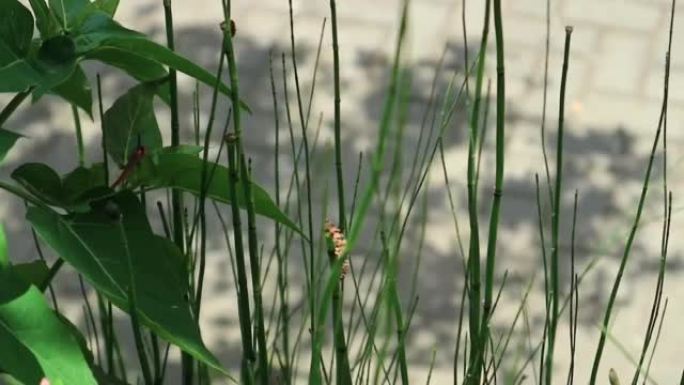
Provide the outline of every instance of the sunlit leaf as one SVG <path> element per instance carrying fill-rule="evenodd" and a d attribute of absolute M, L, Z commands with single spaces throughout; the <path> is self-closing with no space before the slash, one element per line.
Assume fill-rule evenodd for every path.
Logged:
<path fill-rule="evenodd" d="M 201 191 L 203 160 L 196 155 L 181 153 L 158 152 L 158 153 L 145 158 L 130 179 L 133 186 L 142 185 L 149 189 L 164 188 L 177 188 L 199 196 Z M 256 213 L 274 220 L 290 228 L 303 235 L 299 227 L 282 212 L 264 189 L 254 183 L 252 189 Z M 206 193 L 209 198 L 226 203 L 232 203 L 229 198 L 228 187 L 228 168 L 211 162 L 207 166 L 207 176 L 214 175 L 208 181 Z M 240 208 L 246 208 L 246 201 L 243 194 L 242 181 L 237 181 L 237 203 Z"/>
<path fill-rule="evenodd" d="M 76 340 L 69 329 L 65 327 L 46 303 L 42 293 L 36 288 L 17 276 L 13 269 L 1 269 L 0 274 L 0 367 L 18 380 L 26 384 L 38 384 L 41 378 L 46 377 L 54 384 L 80 384 L 87 385 L 96 383 Z"/>

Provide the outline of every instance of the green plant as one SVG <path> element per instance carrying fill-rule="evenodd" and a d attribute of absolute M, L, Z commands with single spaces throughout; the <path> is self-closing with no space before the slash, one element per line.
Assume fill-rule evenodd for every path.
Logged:
<path fill-rule="evenodd" d="M 405 158 L 409 103 L 415 87 L 413 69 L 405 51 L 412 13 L 410 1 L 402 0 L 399 25 L 374 150 L 359 154 L 354 187 L 344 185 L 349 159 L 344 158 L 343 94 L 336 0 L 329 0 L 333 65 L 333 140 L 330 149 L 320 143 L 322 115 L 314 128 L 311 113 L 325 26 L 323 22 L 308 99 L 304 94 L 297 57 L 294 11 L 289 0 L 289 52 L 281 53 L 282 87 L 270 59 L 270 82 L 274 116 L 274 196 L 254 181 L 250 151 L 245 147 L 243 123 L 252 110 L 241 99 L 241 90 L 249 86 L 239 78 L 235 28 L 230 0 L 224 0 L 217 71 L 214 75 L 175 52 L 172 2 L 163 0 L 167 46 L 163 46 L 113 20 L 119 0 L 29 0 L 30 10 L 17 0 L 0 0 L 0 92 L 14 94 L 0 113 L 0 163 L 22 135 L 8 129 L 13 114 L 28 97 L 58 96 L 71 110 L 74 121 L 78 166 L 62 176 L 48 164 L 24 163 L 11 172 L 12 181 L 0 181 L 0 187 L 24 202 L 39 259 L 21 264 L 10 261 L 5 234 L 0 226 L 0 374 L 10 383 L 36 384 L 46 377 L 53 384 L 163 384 L 173 376 L 167 372 L 169 349 L 180 349 L 183 385 L 204 384 L 222 380 L 250 384 L 314 384 L 411 383 L 410 333 L 419 297 L 416 288 L 430 213 L 426 189 L 438 150 L 458 248 L 454 259 L 464 272 L 453 362 L 454 384 L 491 384 L 502 374 L 506 383 L 521 384 L 524 370 L 539 358 L 538 383 L 552 384 L 559 320 L 567 310 L 570 322 L 570 367 L 567 384 L 574 382 L 576 350 L 580 285 L 594 261 L 576 274 L 575 245 L 579 192 L 575 192 L 570 240 L 571 280 L 564 297 L 559 276 L 563 182 L 564 106 L 570 59 L 570 26 L 566 30 L 553 187 L 545 144 L 545 95 L 541 132 L 548 200 L 536 179 L 538 222 L 544 278 L 545 321 L 541 340 L 532 342 L 527 301 L 536 278 L 530 278 L 515 314 L 501 334 L 492 319 L 507 282 L 508 270 L 497 280 L 497 246 L 505 187 L 506 87 L 502 1 L 485 0 L 482 36 L 475 59 L 469 63 L 466 38 L 466 71 L 452 71 L 445 91 L 435 85 L 445 69 L 438 63 L 413 155 Z M 663 140 L 663 221 L 658 279 L 644 341 L 631 383 L 647 380 L 668 300 L 662 304 L 673 200 L 667 185 L 667 108 L 674 7 L 673 3 L 662 108 L 635 217 L 605 313 L 589 383 L 604 383 L 598 370 L 605 342 L 613 339 L 609 328 L 615 300 L 641 218 L 658 147 Z M 199 329 L 204 287 L 208 237 L 216 232 L 207 221 L 211 202 L 225 236 L 235 287 L 241 346 L 241 363 L 222 364 L 206 346 Z M 106 109 L 98 76 L 96 86 L 103 161 L 89 165 L 81 129 L 81 112 L 93 119 L 93 90 L 81 64 L 92 60 L 118 68 L 138 81 Z M 464 248 L 443 147 L 449 130 L 463 114 L 467 123 L 468 152 L 466 173 L 469 232 Z M 61 315 L 52 283 L 66 264 L 77 272 L 84 300 L 85 333 Z M 481 254 L 480 184 L 482 157 L 490 113 L 495 113 L 494 183 L 485 253 Z M 181 142 L 177 71 L 197 80 L 193 105 L 195 142 Z M 490 18 L 493 23 L 496 62 L 495 101 L 490 103 L 491 86 L 486 87 Z M 285 112 L 293 171 L 289 181 L 282 178 L 281 112 Z M 231 105 L 215 160 L 208 158 L 222 99 Z M 508 351 L 521 318 L 526 324 L 528 355 Z M 169 111 L 170 146 L 165 145 L 154 105 L 158 99 Z M 199 83 L 213 90 L 205 129 L 200 126 Z M 130 324 L 133 341 L 124 340 L 114 322 L 113 306 L 121 310 Z M 337 221 L 328 220 L 329 185 L 333 179 Z M 407 228 L 415 225 L 419 231 L 415 249 L 406 251 Z M 133 344 L 137 360 L 125 358 L 121 346 Z M 46 244 L 57 256 L 49 265 L 41 251 Z M 292 291 L 300 288 L 304 294 L 300 304 L 292 304 Z M 91 305 L 84 282 L 95 291 L 96 306 Z M 431 380 L 437 352 L 433 351 L 427 381 Z M 293 81 L 296 109 L 291 112 L 290 99 Z M 303 274 L 292 269 L 300 255 Z M 409 176 L 403 173 L 405 159 L 411 159 Z M 619 382 L 617 372 L 610 371 L 610 383 Z M 222 216 L 229 204 L 230 227 Z M 273 225 L 273 245 L 265 242 Z M 45 300 L 44 291 L 50 290 L 52 306 Z M 114 177 L 110 163 L 122 170 Z"/>

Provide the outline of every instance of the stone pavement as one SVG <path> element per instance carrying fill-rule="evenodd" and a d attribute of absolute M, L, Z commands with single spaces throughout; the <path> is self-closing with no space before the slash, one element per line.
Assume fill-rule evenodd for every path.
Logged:
<path fill-rule="evenodd" d="M 578 265 L 581 269 L 598 256 L 599 262 L 581 287 L 580 329 L 576 384 L 587 381 L 599 323 L 634 213 L 661 105 L 664 58 L 667 42 L 670 2 L 663 0 L 551 0 L 547 125 L 549 155 L 554 160 L 564 25 L 574 26 L 566 106 L 566 181 L 563 194 L 565 216 L 562 230 L 568 235 L 574 188 L 579 190 Z M 507 163 L 498 276 L 508 268 L 512 287 L 504 296 L 496 317 L 500 326 L 510 322 L 527 281 L 537 273 L 529 310 L 534 336 L 539 336 L 543 301 L 535 201 L 534 173 L 543 173 L 540 133 L 543 89 L 546 2 L 542 0 L 504 0 L 507 103 Z M 398 26 L 399 4 L 398 0 L 339 0 L 338 8 L 343 95 L 345 158 L 352 160 L 373 143 L 387 81 L 388 67 Z M 410 338 L 411 377 L 415 381 L 425 381 L 433 348 L 438 353 L 432 384 L 450 384 L 457 299 L 462 284 L 451 221 L 440 167 L 434 167 L 428 188 L 430 213 L 419 290 L 421 297 Z M 271 143 L 272 111 L 268 73 L 270 51 L 278 64 L 281 51 L 289 52 L 289 24 L 286 0 L 234 1 L 242 89 L 255 114 L 246 119 L 248 151 L 255 156 L 256 177 L 266 186 L 273 186 Z M 684 46 L 682 18 L 677 16 L 673 46 L 668 131 L 669 161 L 668 176 L 675 203 L 665 295 L 669 297 L 667 316 L 650 376 L 659 384 L 675 383 L 681 374 L 684 345 L 678 323 L 684 316 L 683 242 L 676 234 L 683 224 L 679 191 L 684 191 L 683 157 L 684 133 Z M 409 135 L 405 150 L 407 162 L 413 154 L 422 113 L 428 99 L 435 66 L 445 51 L 445 69 L 462 71 L 465 59 L 461 17 L 463 3 L 451 0 L 413 0 L 411 7 L 407 60 L 414 72 Z M 630 355 L 638 358 L 650 308 L 657 270 L 662 190 L 655 182 L 619 297 L 617 314 L 611 333 Z M 9 126 L 33 138 L 21 143 L 0 172 L 4 178 L 19 163 L 30 160 L 57 164 L 63 172 L 74 165 L 69 109 L 46 100 L 24 110 Z M 210 252 L 207 297 L 203 318 L 205 338 L 229 365 L 234 366 L 238 343 L 231 301 L 234 294 L 220 239 L 216 239 Z M 175 5 L 178 49 L 210 69 L 216 67 L 217 28 L 221 14 L 218 0 L 176 1 Z M 304 94 L 308 95 L 321 25 L 329 10 L 327 1 L 295 0 L 295 28 Z M 465 126 L 461 115 L 447 137 L 445 154 L 462 224 L 467 222 L 465 207 Z M 332 51 L 328 24 L 323 42 L 312 117 L 323 114 L 322 139 L 331 139 L 332 97 Z M 160 1 L 122 2 L 118 20 L 163 42 L 163 19 Z M 33 253 L 18 201 L 2 198 L 2 220 L 9 229 L 13 255 L 29 260 Z M 466 3 L 468 59 L 475 57 L 481 31 L 483 9 L 479 0 Z M 615 368 L 625 383 L 635 368 L 613 341 L 608 343 L 603 361 L 601 382 L 606 382 L 608 368 Z M 103 71 L 106 106 L 130 84 L 113 71 L 91 65 L 90 74 Z M 493 175 L 493 125 L 485 149 L 482 186 L 487 198 Z M 559 334 L 559 381 L 564 380 L 567 368 L 565 323 Z M 85 132 L 91 159 L 98 159 L 98 129 L 90 123 Z M 494 90 L 494 34 L 492 25 L 487 60 Z M 189 104 L 194 82 L 183 77 L 181 99 Z M 77 298 L 77 286 L 63 278 L 61 289 Z M 451 74 L 441 74 L 436 85 L 439 92 L 444 92 Z M 407 251 L 416 245 L 417 236 L 408 241 Z M 82 315 L 76 307 L 70 314 L 76 320 Z M 189 126 L 190 108 L 183 110 Z M 662 172 L 656 171 L 653 180 L 660 181 Z M 353 166 L 346 176 L 353 182 Z"/>

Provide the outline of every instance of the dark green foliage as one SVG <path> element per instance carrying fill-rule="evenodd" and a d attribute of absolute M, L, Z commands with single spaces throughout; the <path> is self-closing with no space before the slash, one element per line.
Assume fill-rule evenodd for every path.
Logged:
<path fill-rule="evenodd" d="M 171 242 L 153 233 L 138 200 L 129 192 L 123 192 L 110 198 L 92 204 L 92 210 L 87 213 L 62 216 L 43 208 L 30 207 L 26 216 L 41 238 L 84 277 L 90 284 L 122 310 L 128 311 L 128 288 L 131 284 L 126 260 L 127 256 L 131 258 L 134 271 L 138 315 L 141 323 L 148 327 L 160 336 L 177 345 L 211 367 L 223 371 L 222 367 L 202 342 L 198 327 L 186 300 L 187 287 L 186 272 L 182 256 Z"/>
<path fill-rule="evenodd" d="M 121 167 L 127 164 L 131 155 L 135 152 L 138 146 L 144 146 L 146 152 L 150 153 L 162 147 L 162 139 L 153 108 L 153 100 L 155 93 L 155 87 L 145 84 L 141 84 L 131 89 L 117 100 L 104 114 L 103 128 L 106 132 L 106 148 L 111 158 Z"/>

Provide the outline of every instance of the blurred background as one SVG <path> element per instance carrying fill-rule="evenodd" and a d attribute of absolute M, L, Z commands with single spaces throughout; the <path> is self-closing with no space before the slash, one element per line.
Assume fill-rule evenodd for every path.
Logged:
<path fill-rule="evenodd" d="M 569 261 L 573 191 L 579 192 L 576 256 L 579 271 L 595 263 L 580 287 L 577 382 L 587 381 L 603 313 L 635 211 L 661 107 L 670 2 L 665 0 L 551 0 L 550 9 L 546 135 L 550 161 L 554 160 L 565 25 L 574 26 L 566 101 L 565 166 L 561 261 Z M 540 136 L 544 95 L 546 0 L 509 0 L 504 3 L 507 104 L 506 123 L 506 166 L 497 276 L 508 270 L 508 280 L 494 319 L 502 334 L 513 319 L 527 285 L 533 280 L 526 322 L 518 321 L 521 336 L 526 323 L 538 339 L 543 327 L 543 281 L 535 195 L 535 173 L 545 180 Z M 442 170 L 436 158 L 425 189 L 427 208 L 412 217 L 412 223 L 427 220 L 424 234 L 418 225 L 409 228 L 402 249 L 402 274 L 410 279 L 418 246 L 424 247 L 417 283 L 419 299 L 409 336 L 412 381 L 425 381 L 433 351 L 437 352 L 432 384 L 450 383 L 463 272 Z M 292 171 L 283 95 L 281 54 L 290 55 L 288 4 L 286 0 L 233 1 L 242 98 L 252 107 L 253 115 L 244 117 L 247 152 L 253 160 L 256 180 L 273 193 L 274 113 L 281 123 L 281 172 L 288 179 Z M 398 29 L 400 5 L 396 0 L 338 0 L 342 96 L 342 136 L 348 186 L 353 186 L 360 151 L 372 150 L 389 76 L 389 67 Z M 482 1 L 414 0 L 411 4 L 405 65 L 411 70 L 412 80 L 406 136 L 401 152 L 404 158 L 403 181 L 407 180 L 431 95 L 443 96 L 454 72 L 463 75 L 466 62 L 471 64 L 479 46 L 483 14 Z M 668 127 L 668 183 L 674 198 L 672 233 L 664 292 L 669 299 L 662 335 L 650 374 L 654 384 L 675 383 L 681 375 L 684 340 L 679 324 L 684 317 L 684 241 L 678 236 L 682 227 L 684 119 L 684 61 L 683 17 L 675 17 Z M 662 217 L 662 157 L 659 152 L 641 228 L 621 288 L 599 379 L 607 383 L 608 368 L 615 368 L 623 382 L 631 378 L 645 332 L 657 278 Z M 330 9 L 327 1 L 293 0 L 298 65 L 303 96 L 314 90 L 311 112 L 311 135 L 321 122 L 316 168 L 322 182 L 315 192 L 334 197 L 333 168 L 331 153 L 333 107 L 331 26 L 325 26 L 315 87 L 313 74 L 322 27 Z M 17 144 L 0 169 L 0 177 L 6 179 L 20 163 L 45 162 L 64 173 L 77 166 L 73 121 L 69 105 L 47 96 L 34 104 L 25 103 L 5 127 L 28 137 Z M 202 324 L 205 341 L 227 367 L 238 369 L 240 351 L 235 292 L 222 233 L 216 230 L 211 238 Z M 211 71 L 217 70 L 222 14 L 219 0 L 173 1 L 177 50 Z M 465 110 L 460 107 L 444 139 L 445 159 L 464 241 L 467 237 L 466 175 L 467 133 Z M 37 256 L 24 216 L 23 203 L 0 191 L 0 218 L 7 232 L 13 260 L 33 260 Z M 162 0 L 122 1 L 116 18 L 125 26 L 144 32 L 159 42 L 165 42 Z M 105 109 L 134 82 L 120 71 L 92 64 L 86 66 L 91 79 L 101 73 Z M 71 271 L 63 271 L 57 279 L 57 290 L 65 297 L 64 312 L 77 324 L 84 325 L 78 282 Z M 493 178 L 494 106 L 483 154 L 481 191 L 482 213 L 488 213 Z M 184 139 L 192 141 L 192 98 L 195 82 L 181 75 L 179 85 Z M 99 122 L 82 117 L 89 161 L 101 160 Z M 564 320 L 558 335 L 558 381 L 567 374 L 567 325 Z M 280 108 L 274 112 L 269 75 L 270 58 L 275 72 Z M 200 88 L 201 122 L 207 120 L 211 90 Z M 494 36 L 491 30 L 487 61 L 494 95 Z M 169 113 L 159 105 L 158 119 L 163 132 L 168 135 Z M 518 337 L 509 348 L 523 356 L 530 342 Z M 290 103 L 296 115 L 291 63 L 287 56 Z M 335 201 L 318 200 L 317 209 L 336 213 Z M 224 122 L 230 102 L 220 100 L 218 122 Z M 569 286 L 569 262 L 563 262 L 564 287 Z M 273 233 L 263 233 L 262 240 L 271 248 Z M 181 366 L 174 355 L 171 371 Z M 1 105 L 10 99 L 1 95 Z M 434 77 L 441 62 L 442 72 Z"/>

